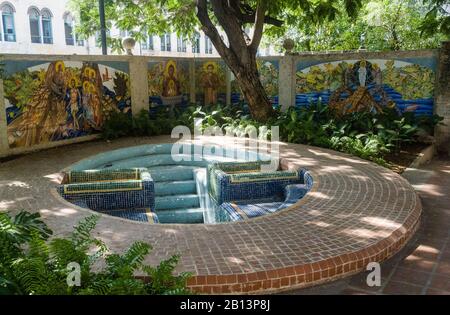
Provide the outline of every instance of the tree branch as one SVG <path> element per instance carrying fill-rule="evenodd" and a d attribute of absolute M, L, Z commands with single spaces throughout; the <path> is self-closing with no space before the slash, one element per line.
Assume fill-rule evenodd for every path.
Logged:
<path fill-rule="evenodd" d="M 254 31 L 253 38 L 249 46 L 252 51 L 256 52 L 259 46 L 262 39 L 265 20 L 265 15 L 267 7 L 267 1 L 265 0 L 260 0 L 259 4 L 257 8 L 255 20 Z"/>
<path fill-rule="evenodd" d="M 225 59 L 225 58 L 232 59 L 234 62 L 237 58 L 232 54 L 230 49 L 226 45 L 223 40 L 214 24 L 212 22 L 208 14 L 207 0 L 197 0 L 197 17 L 201 23 L 203 32 L 208 36 L 221 56 Z"/>
<path fill-rule="evenodd" d="M 238 17 L 241 22 L 244 23 L 254 23 L 256 14 L 254 10 L 247 4 L 239 1 L 240 3 L 240 8 Z M 265 16 L 264 21 L 265 24 L 270 24 L 279 27 L 281 27 L 284 23 L 283 21 L 269 16 Z"/>
<path fill-rule="evenodd" d="M 247 44 L 242 33 L 242 26 L 238 18 L 232 13 L 234 12 L 228 4 L 228 1 L 224 0 L 211 0 L 210 2 L 215 16 L 225 32 L 230 43 L 230 48 L 233 49 L 240 47 L 247 47 Z"/>

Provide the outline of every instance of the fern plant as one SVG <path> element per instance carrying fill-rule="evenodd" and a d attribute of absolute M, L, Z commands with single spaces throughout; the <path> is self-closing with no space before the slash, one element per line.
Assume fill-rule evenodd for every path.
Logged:
<path fill-rule="evenodd" d="M 13 218 L 7 214 L 0 214 L 0 240 L 1 244 L 0 275 L 0 294 L 67 295 L 108 295 L 131 294 L 135 295 L 156 294 L 187 294 L 186 283 L 191 274 L 185 273 L 174 276 L 173 272 L 179 260 L 179 256 L 174 256 L 162 262 L 156 267 L 145 265 L 144 260 L 151 250 L 151 246 L 142 242 L 136 242 L 123 254 L 110 253 L 104 242 L 91 236 L 92 231 L 96 225 L 99 216 L 89 216 L 80 222 L 68 238 L 57 238 L 47 241 L 51 233 L 47 226 L 39 218 L 39 214 L 30 214 L 26 212 L 22 212 Z M 67 281 L 69 274 L 68 265 L 75 262 L 80 268 L 80 286 L 70 286 Z M 148 281 L 136 278 L 135 274 L 140 271 L 147 275 Z M 100 265 L 106 265 L 101 270 L 93 271 Z"/>

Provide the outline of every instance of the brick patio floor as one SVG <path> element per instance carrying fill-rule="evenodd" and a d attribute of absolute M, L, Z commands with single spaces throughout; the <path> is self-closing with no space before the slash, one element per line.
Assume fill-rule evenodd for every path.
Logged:
<path fill-rule="evenodd" d="M 394 255 L 405 246 L 419 226 L 422 207 L 416 193 L 407 180 L 384 168 L 354 157 L 328 150 L 293 144 L 280 144 L 280 151 L 284 166 L 290 168 L 306 167 L 315 179 L 312 191 L 294 206 L 274 214 L 246 221 L 225 224 L 207 225 L 150 225 L 102 215 L 94 232 L 95 236 L 103 240 L 113 251 L 122 251 L 135 241 L 140 240 L 150 243 L 154 248 L 146 262 L 154 264 L 174 254 L 181 254 L 181 260 L 176 271 L 190 271 L 195 275 L 188 283 L 193 290 L 204 293 L 266 293 L 305 287 L 339 279 L 362 271 L 370 261 L 380 262 Z M 61 181 L 61 170 L 80 160 L 105 151 L 136 145 L 173 142 L 168 136 L 155 138 L 123 139 L 107 143 L 100 141 L 62 147 L 25 155 L 0 164 L 0 211 L 25 209 L 31 211 L 39 211 L 57 236 L 67 235 L 76 223 L 91 212 L 64 201 L 54 190 Z M 428 294 L 432 289 L 447 289 L 439 276 L 433 279 L 428 275 L 448 273 L 448 251 L 442 251 L 448 239 L 448 224 L 438 233 L 436 228 L 449 213 L 436 210 L 445 202 L 438 199 L 446 193 L 438 190 L 443 179 L 437 176 L 436 181 L 424 184 L 434 188 L 428 202 L 430 207 L 437 207 L 428 212 L 428 223 L 423 232 L 426 237 L 411 257 L 403 262 L 401 268 L 391 261 L 383 266 L 384 277 L 390 279 L 383 291 L 422 292 L 422 285 L 426 282 Z M 357 290 L 359 284 L 353 283 L 344 290 Z M 216 144 L 225 145 L 227 140 L 215 138 Z M 392 274 L 387 272 L 390 265 L 396 270 Z M 422 271 L 420 273 L 408 274 L 407 270 Z"/>
<path fill-rule="evenodd" d="M 288 292 L 288 294 L 415 294 L 442 295 L 450 295 L 450 158 L 445 156 L 438 156 L 431 163 L 418 170 L 407 171 L 404 175 L 413 185 L 419 193 L 422 200 L 423 210 L 422 223 L 420 228 L 413 238 L 402 251 L 387 261 L 381 265 L 382 277 L 381 287 L 368 287 L 366 283 L 367 273 L 363 273 L 325 285 L 306 289 Z"/>

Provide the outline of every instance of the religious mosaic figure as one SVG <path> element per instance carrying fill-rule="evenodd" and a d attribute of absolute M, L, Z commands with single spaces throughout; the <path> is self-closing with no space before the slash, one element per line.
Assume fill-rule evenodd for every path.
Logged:
<path fill-rule="evenodd" d="M 220 79 L 218 75 L 218 67 L 217 63 L 213 62 L 207 62 L 204 66 L 204 71 L 200 84 L 204 91 L 204 105 L 208 106 L 209 105 L 217 103 L 217 91 L 220 86 Z"/>
<path fill-rule="evenodd" d="M 65 83 L 66 79 L 65 64 L 61 61 L 56 61 L 49 64 L 44 80 L 38 89 L 33 93 L 25 111 L 12 122 L 8 125 L 9 143 L 11 147 L 26 146 L 30 146 L 49 141 L 59 133 L 63 132 L 68 116 L 65 103 L 66 91 Z"/>
<path fill-rule="evenodd" d="M 73 122 L 73 127 L 76 131 L 80 129 L 79 119 L 78 118 L 79 108 L 80 94 L 78 88 L 77 80 L 76 78 L 72 78 L 70 79 L 69 88 L 69 107 Z"/>
<path fill-rule="evenodd" d="M 169 106 L 173 111 L 174 106 L 178 104 L 182 103 L 182 97 L 180 81 L 178 77 L 177 65 L 175 61 L 170 60 L 165 64 L 164 76 L 162 84 L 162 92 L 161 99 L 163 104 Z"/>
<path fill-rule="evenodd" d="M 165 73 L 164 72 L 163 89 L 162 96 L 167 97 L 172 97 L 181 95 L 180 88 L 180 83 L 177 77 L 176 69 L 176 65 L 174 61 L 170 61 L 168 62 L 167 63 Z"/>

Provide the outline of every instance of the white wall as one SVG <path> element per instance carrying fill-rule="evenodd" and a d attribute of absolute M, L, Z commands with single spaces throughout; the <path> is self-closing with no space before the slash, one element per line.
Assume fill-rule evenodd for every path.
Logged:
<path fill-rule="evenodd" d="M 85 41 L 84 46 L 74 46 L 66 45 L 64 29 L 64 23 L 63 16 L 65 12 L 69 12 L 68 6 L 69 0 L 7 0 L 9 1 L 0 0 L 0 8 L 3 3 L 9 3 L 15 8 L 14 20 L 15 24 L 16 42 L 10 42 L 0 41 L 0 53 L 29 54 L 69 54 L 92 55 L 101 55 L 101 48 L 96 46 L 95 38 L 93 37 Z M 32 6 L 36 7 L 40 10 L 47 8 L 52 12 L 53 16 L 52 20 L 53 44 L 31 43 L 31 39 L 28 10 Z M 134 56 L 135 55 L 193 57 L 192 46 L 188 42 L 186 54 L 177 52 L 177 37 L 174 32 L 171 36 L 172 48 L 170 52 L 161 51 L 160 36 L 154 36 L 154 50 L 142 50 L 138 42 L 133 52 Z M 213 47 L 213 54 L 205 54 L 205 41 L 204 34 L 200 32 L 201 36 L 200 43 L 200 54 L 195 54 L 196 57 L 216 57 L 219 56 Z M 120 32 L 116 29 L 112 29 L 110 34 L 114 37 L 119 37 Z"/>

